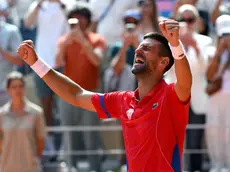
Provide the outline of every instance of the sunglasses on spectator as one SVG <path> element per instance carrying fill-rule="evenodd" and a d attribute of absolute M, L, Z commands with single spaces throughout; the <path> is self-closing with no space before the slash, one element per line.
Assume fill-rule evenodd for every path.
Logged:
<path fill-rule="evenodd" d="M 191 18 L 182 18 L 177 21 L 180 22 L 185 22 L 190 24 L 195 22 L 197 20 L 193 17 L 189 17 Z"/>

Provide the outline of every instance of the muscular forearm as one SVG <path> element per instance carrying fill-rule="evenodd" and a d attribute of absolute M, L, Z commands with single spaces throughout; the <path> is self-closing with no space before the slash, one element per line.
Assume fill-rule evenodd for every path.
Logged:
<path fill-rule="evenodd" d="M 64 75 L 52 69 L 42 78 L 51 89 L 59 96 L 63 99 L 70 103 L 70 104 L 77 105 L 76 96 L 77 94 L 81 94 L 83 91 L 83 89 L 77 84 Z"/>
<path fill-rule="evenodd" d="M 18 57 L 16 53 L 14 53 L 6 51 L 0 50 L 0 54 L 2 55 L 4 59 L 13 64 L 18 65 L 19 65 L 19 66 L 23 64 L 23 61 Z"/>
<path fill-rule="evenodd" d="M 87 55 L 91 63 L 96 66 L 99 66 L 101 63 L 102 58 L 103 54 L 101 52 L 97 53 L 95 52 L 96 48 L 95 50 L 90 43 L 86 40 L 84 40 L 83 43 L 83 50 Z"/>
<path fill-rule="evenodd" d="M 121 75 L 120 74 L 124 68 L 126 63 L 126 55 L 127 47 L 125 46 L 123 46 L 119 52 L 115 57 L 115 59 L 114 57 L 111 63 L 112 68 L 113 66 L 114 71 L 117 75 Z"/>
<path fill-rule="evenodd" d="M 192 85 L 192 76 L 190 68 L 189 63 L 186 57 L 182 58 L 184 59 L 179 60 L 175 60 L 175 71 L 177 82 L 177 83 L 180 87 L 181 88 L 186 90 L 190 90 Z"/>
<path fill-rule="evenodd" d="M 39 8 L 39 5 L 37 5 L 34 10 L 35 11 L 33 11 L 29 14 L 28 15 L 25 19 L 24 22 L 25 27 L 28 28 L 32 27 L 36 22 L 39 10 L 40 6 Z"/>

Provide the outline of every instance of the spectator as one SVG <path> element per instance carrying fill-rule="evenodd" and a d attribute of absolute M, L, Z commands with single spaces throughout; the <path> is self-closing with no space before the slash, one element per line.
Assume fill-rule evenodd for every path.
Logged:
<path fill-rule="evenodd" d="M 121 0 L 89 0 L 89 3 L 92 10 L 93 15 L 92 20 L 92 26 L 93 30 L 97 32 L 105 38 L 106 43 L 107 47 L 111 47 L 115 42 L 120 41 L 121 41 L 121 36 L 123 25 L 122 20 L 124 12 L 128 10 L 129 9 L 138 7 L 137 6 L 137 2 L 140 0 L 134 0 L 130 1 L 126 0 L 125 1 Z"/>
<path fill-rule="evenodd" d="M 207 71 L 207 78 L 209 82 L 213 84 L 213 88 L 217 88 L 214 93 L 210 95 L 207 107 L 207 124 L 206 133 L 207 139 L 208 153 L 210 157 L 211 163 L 211 172 L 226 171 L 230 171 L 230 159 L 229 146 L 230 134 L 229 136 L 230 128 L 229 130 L 230 122 L 229 124 L 230 118 L 229 114 L 230 90 L 230 43 L 230 15 L 223 15 L 218 17 L 216 21 L 216 28 L 218 37 L 217 44 L 217 48 L 211 61 Z M 217 81 L 220 80 L 220 82 Z M 217 86 L 220 85 L 220 87 Z"/>
<path fill-rule="evenodd" d="M 17 49 L 20 44 L 21 40 L 22 42 L 21 36 L 17 27 L 13 25 L 9 24 L 5 22 L 6 19 L 4 15 L 5 10 L 6 9 L 2 7 L 2 4 L 0 4 L 0 106 L 1 106 L 6 103 L 9 99 L 9 98 L 5 89 L 4 85 L 4 81 L 8 73 L 12 71 L 16 65 L 22 65 L 23 61 L 17 56 Z"/>
<path fill-rule="evenodd" d="M 68 31 L 68 26 L 65 14 L 65 7 L 60 0 L 40 0 L 33 3 L 30 7 L 26 18 L 25 19 L 25 24 L 26 28 L 30 28 L 36 26 L 37 26 L 37 33 L 36 48 L 38 55 L 42 57 L 50 66 L 55 67 L 55 57 L 57 52 L 56 48 L 56 44 L 58 40 L 62 35 Z M 46 119 L 47 125 L 50 126 L 52 125 L 52 108 L 53 96 L 54 94 L 48 86 L 35 74 L 34 78 L 35 82 L 37 95 L 41 101 L 42 106 Z"/>
<path fill-rule="evenodd" d="M 16 171 L 25 172 L 40 172 L 41 168 L 39 160 L 41 158 L 44 147 L 44 140 L 46 136 L 45 125 L 41 108 L 36 105 L 32 103 L 24 97 L 24 89 L 25 83 L 22 74 L 17 72 L 11 72 L 7 77 L 6 85 L 7 91 L 12 99 L 6 104 L 0 108 L 0 154 L 1 157 L 0 166 L 1 171 L 8 172 Z"/>
<path fill-rule="evenodd" d="M 83 2 L 78 2 L 68 14 L 69 23 L 71 26 L 71 31 L 59 39 L 58 44 L 58 55 L 56 61 L 58 68 L 64 64 L 64 71 L 65 75 L 72 79 L 85 89 L 93 91 L 97 90 L 99 86 L 99 69 L 105 47 L 105 43 L 103 37 L 95 33 L 89 31 L 89 27 L 91 23 L 91 12 L 87 4 Z M 83 125 L 92 126 L 99 125 L 99 120 L 96 115 L 92 112 L 87 111 L 77 107 L 72 106 L 63 100 L 60 100 L 59 108 L 62 125 L 66 126 L 66 125 L 70 126 Z M 65 137 L 63 143 L 65 151 L 68 146 L 70 146 L 71 150 L 75 150 L 79 149 L 79 143 L 83 142 L 86 150 L 93 150 L 101 148 L 102 146 L 99 134 L 98 132 L 84 132 L 82 133 L 73 133 L 71 137 L 71 145 L 68 145 L 67 144 Z M 92 170 L 100 171 L 100 157 L 96 156 L 89 156 L 88 159 Z M 68 165 L 75 165 L 77 160 L 77 156 L 73 156 L 70 160 L 68 157 Z"/>
<path fill-rule="evenodd" d="M 176 3 L 174 7 L 173 14 L 173 18 L 175 18 L 177 10 L 183 5 L 186 4 L 190 4 L 196 6 L 199 12 L 200 18 L 197 20 L 198 24 L 197 28 L 199 33 L 205 35 L 209 35 L 210 33 L 210 25 L 215 23 L 216 18 L 218 17 L 220 13 L 219 8 L 222 2 L 222 0 L 176 0 Z"/>
<path fill-rule="evenodd" d="M 139 27 L 140 32 L 144 35 L 150 32 L 159 32 L 158 21 L 158 14 L 157 5 L 155 1 L 156 0 L 141 0 L 138 2 L 138 6 L 140 7 L 142 18 L 142 20 Z"/>
<path fill-rule="evenodd" d="M 106 70 L 104 78 L 105 84 L 104 89 L 105 87 L 105 92 L 115 91 L 122 90 L 134 90 L 136 87 L 135 83 L 136 79 L 135 78 L 131 72 L 132 65 L 133 65 L 135 50 L 138 46 L 141 40 L 142 36 L 142 34 L 138 29 L 140 25 L 141 19 L 141 15 L 139 11 L 135 10 L 129 10 L 124 13 L 123 20 L 124 26 L 124 30 L 121 36 L 122 37 L 122 41 L 116 42 L 112 47 L 110 51 L 111 67 Z"/>
<path fill-rule="evenodd" d="M 211 46 L 212 40 L 211 38 L 197 33 L 196 30 L 197 21 L 199 14 L 196 8 L 192 5 L 187 4 L 181 6 L 178 10 L 176 18 L 180 20 L 182 26 L 180 34 L 180 38 L 182 42 L 185 47 L 193 78 L 193 82 L 191 94 L 191 104 L 189 114 L 189 124 L 204 124 L 205 122 L 207 96 L 204 90 L 206 85 L 205 74 L 208 64 L 208 58 L 207 49 Z M 188 149 L 202 149 L 202 142 L 204 138 L 204 129 L 195 129 L 193 130 L 187 130 L 187 135 L 186 144 Z M 190 165 L 189 171 L 193 172 L 198 171 L 202 171 L 202 154 L 191 154 L 189 159 Z M 167 73 L 169 74 L 166 77 L 169 83 L 175 81 L 174 68 Z"/>

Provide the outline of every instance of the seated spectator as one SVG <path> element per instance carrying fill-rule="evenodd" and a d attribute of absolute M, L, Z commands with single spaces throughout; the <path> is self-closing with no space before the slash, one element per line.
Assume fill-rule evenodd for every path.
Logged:
<path fill-rule="evenodd" d="M 69 23 L 71 27 L 71 31 L 60 38 L 58 42 L 58 53 L 56 61 L 56 67 L 64 66 L 64 74 L 80 85 L 83 88 L 92 91 L 98 90 L 99 86 L 99 73 L 100 65 L 103 59 L 103 54 L 105 47 L 105 43 L 103 37 L 98 34 L 92 32 L 88 29 L 91 23 L 91 12 L 87 4 L 83 2 L 78 2 L 70 11 L 68 15 Z M 59 105 L 59 109 L 62 125 L 67 126 L 80 126 L 84 125 L 91 126 L 99 125 L 99 120 L 94 112 L 87 111 L 78 107 L 76 107 L 60 99 Z M 103 146 L 98 132 L 87 131 L 81 133 L 77 132 L 71 133 L 71 140 L 70 145 L 67 144 L 68 135 L 64 135 L 63 145 L 66 152 L 68 146 L 74 151 L 79 150 L 96 150 L 102 148 Z M 93 170 L 100 171 L 100 165 L 101 161 L 100 156 L 97 155 L 93 156 L 86 156 L 90 164 L 90 169 Z M 76 166 L 76 162 L 80 159 L 75 156 L 70 157 L 72 158 L 67 157 L 67 162 L 69 166 Z M 84 147 L 80 146 L 80 143 L 83 143 Z"/>
<path fill-rule="evenodd" d="M 8 172 L 18 171 L 19 172 L 40 172 L 41 168 L 40 164 L 40 160 L 44 147 L 44 142 L 46 135 L 46 131 L 45 124 L 43 116 L 42 109 L 28 100 L 24 97 L 25 85 L 24 79 L 22 74 L 17 72 L 12 72 L 8 74 L 6 84 L 6 89 L 9 95 L 11 100 L 2 107 L 0 109 L 0 157 L 1 155 L 0 163 L 0 167 L 1 171 Z"/>
<path fill-rule="evenodd" d="M 17 49 L 20 44 L 22 40 L 19 30 L 16 26 L 6 23 L 6 19 L 4 15 L 5 7 L 4 9 L 1 5 L 3 4 L 0 4 L 0 106 L 1 106 L 6 103 L 9 99 L 9 98 L 5 89 L 4 85 L 4 81 L 8 73 L 12 71 L 16 65 L 22 65 L 23 61 L 17 56 Z"/>

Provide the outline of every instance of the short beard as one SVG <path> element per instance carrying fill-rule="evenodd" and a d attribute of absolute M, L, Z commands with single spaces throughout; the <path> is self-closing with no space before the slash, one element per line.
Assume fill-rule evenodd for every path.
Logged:
<path fill-rule="evenodd" d="M 147 66 L 145 63 L 145 65 L 137 67 L 132 66 L 134 67 L 132 67 L 132 71 L 131 71 L 134 75 L 138 74 L 145 73 L 146 69 L 147 71 Z"/>

